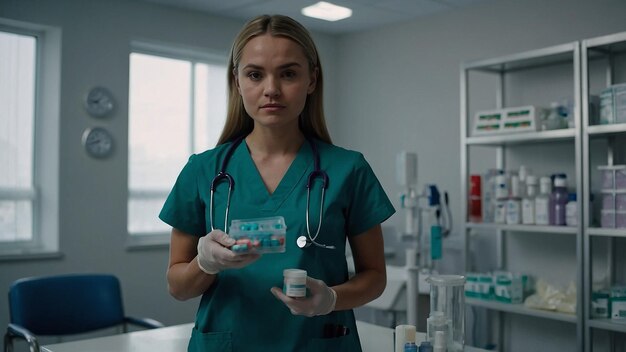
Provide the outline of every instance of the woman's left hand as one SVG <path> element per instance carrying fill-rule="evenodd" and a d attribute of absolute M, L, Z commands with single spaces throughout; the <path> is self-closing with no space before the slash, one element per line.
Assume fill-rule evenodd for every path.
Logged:
<path fill-rule="evenodd" d="M 306 285 L 310 293 L 307 297 L 299 298 L 293 298 L 285 295 L 280 288 L 274 286 L 271 290 L 272 294 L 278 299 L 282 301 L 290 310 L 293 315 L 303 315 L 309 317 L 328 314 L 334 310 L 336 302 L 337 296 L 336 292 L 325 284 L 322 280 L 318 280 L 307 276 Z"/>

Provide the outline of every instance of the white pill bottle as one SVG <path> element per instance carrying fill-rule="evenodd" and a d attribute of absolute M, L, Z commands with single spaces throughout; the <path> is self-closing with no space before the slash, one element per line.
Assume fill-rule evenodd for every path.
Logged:
<path fill-rule="evenodd" d="M 307 273 L 305 270 L 297 269 L 286 269 L 283 271 L 284 279 L 283 293 L 290 297 L 306 297 L 306 283 Z"/>

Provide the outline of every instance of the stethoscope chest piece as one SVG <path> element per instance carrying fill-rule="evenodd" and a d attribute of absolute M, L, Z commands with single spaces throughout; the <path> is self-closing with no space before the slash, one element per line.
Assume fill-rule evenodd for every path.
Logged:
<path fill-rule="evenodd" d="M 302 249 L 305 248 L 309 247 L 311 245 L 311 241 L 309 241 L 307 237 L 303 235 L 302 235 L 298 237 L 296 242 L 298 247 Z"/>

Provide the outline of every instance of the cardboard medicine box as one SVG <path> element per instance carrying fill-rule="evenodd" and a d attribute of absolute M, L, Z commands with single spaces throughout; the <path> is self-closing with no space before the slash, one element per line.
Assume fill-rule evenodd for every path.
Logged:
<path fill-rule="evenodd" d="M 547 109 L 531 105 L 525 106 L 500 109 L 481 111 L 477 112 L 474 117 L 474 122 L 473 135 L 477 136 L 480 135 L 506 134 L 523 132 L 534 132 L 540 130 L 540 119 L 548 114 L 549 110 Z"/>

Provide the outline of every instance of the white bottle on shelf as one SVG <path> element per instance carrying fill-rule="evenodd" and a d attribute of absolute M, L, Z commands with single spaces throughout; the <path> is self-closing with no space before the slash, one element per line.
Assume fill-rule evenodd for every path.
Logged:
<path fill-rule="evenodd" d="M 526 195 L 527 189 L 526 185 L 527 179 L 531 172 L 530 173 L 531 170 L 527 168 L 524 164 L 519 167 L 519 173 L 518 171 L 519 179 L 519 197 L 523 199 Z"/>
<path fill-rule="evenodd" d="M 575 226 L 578 224 L 577 217 L 578 219 L 577 200 L 577 194 L 575 193 L 569 193 L 569 197 L 568 201 L 566 205 L 566 226 Z"/>
<path fill-rule="evenodd" d="M 506 175 L 502 172 L 496 176 L 496 199 L 494 217 L 494 223 L 502 224 L 506 223 L 506 208 L 509 195 L 507 180 Z"/>
<path fill-rule="evenodd" d="M 540 191 L 539 195 L 535 199 L 535 224 L 540 225 L 549 225 L 550 217 L 550 207 L 551 209 L 550 195 L 552 191 L 552 180 L 548 177 L 540 177 Z"/>
<path fill-rule="evenodd" d="M 510 196 L 507 201 L 506 220 L 507 224 L 521 224 L 521 201 L 519 187 L 519 178 L 516 174 L 511 177 L 511 189 Z"/>
<path fill-rule="evenodd" d="M 535 224 L 535 198 L 537 194 L 537 178 L 531 174 L 526 177 L 526 184 L 527 188 L 526 195 L 522 201 L 522 223 L 529 225 Z"/>

